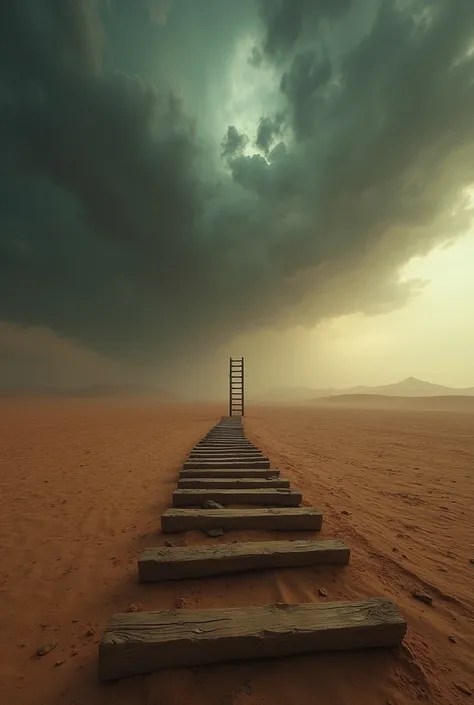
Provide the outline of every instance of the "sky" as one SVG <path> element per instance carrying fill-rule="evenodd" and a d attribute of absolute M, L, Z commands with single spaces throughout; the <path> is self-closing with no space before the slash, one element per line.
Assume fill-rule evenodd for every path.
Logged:
<path fill-rule="evenodd" d="M 410 375 L 453 386 L 474 386 L 474 3 L 466 0 L 211 0 L 5 0 L 0 11 L 0 386 L 67 385 L 140 381 L 206 399 L 225 391 L 228 356 L 246 356 L 247 380 L 254 393 L 276 386 L 345 387 L 360 384 L 385 384 Z"/>

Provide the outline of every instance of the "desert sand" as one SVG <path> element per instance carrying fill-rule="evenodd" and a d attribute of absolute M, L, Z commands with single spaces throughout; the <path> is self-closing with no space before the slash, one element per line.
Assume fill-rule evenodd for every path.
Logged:
<path fill-rule="evenodd" d="M 321 538 L 340 537 L 353 551 L 348 567 L 298 568 L 170 584 L 138 585 L 136 559 L 144 547 L 165 543 L 158 530 L 160 512 L 168 506 L 179 467 L 194 443 L 225 413 L 225 406 L 161 405 L 149 401 L 3 399 L 0 403 L 0 605 L 0 703 L 20 705 L 302 705 L 410 705 L 418 702 L 444 704 L 469 702 L 469 689 L 474 690 L 474 413 L 329 407 L 283 409 L 250 407 L 245 420 L 247 434 L 304 494 L 304 504 L 320 506 L 326 513 Z M 179 607 L 211 607 L 361 598 L 383 595 L 393 599 L 410 625 L 403 648 L 395 652 L 367 652 L 311 656 L 166 672 L 104 685 L 97 681 L 97 644 L 110 616 L 119 611 Z M 217 542 L 197 532 L 178 535 L 173 541 L 192 543 Z M 433 597 L 432 607 L 413 599 L 412 590 L 421 590 Z M 50 642 L 57 646 L 41 658 L 36 655 L 37 647 Z M 224 541 L 244 538 L 243 534 L 228 532 Z M 326 589 L 328 597 L 319 596 L 319 588 Z M 251 539 L 267 538 L 254 532 Z"/>

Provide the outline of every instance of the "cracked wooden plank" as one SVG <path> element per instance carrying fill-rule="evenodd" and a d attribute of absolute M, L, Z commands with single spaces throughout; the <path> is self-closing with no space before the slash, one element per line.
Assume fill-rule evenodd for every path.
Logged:
<path fill-rule="evenodd" d="M 255 489 L 278 488 L 290 488 L 290 482 L 288 479 L 278 478 L 271 479 L 246 477 L 238 478 L 233 477 L 227 478 L 181 478 L 178 482 L 178 489 Z"/>
<path fill-rule="evenodd" d="M 268 489 L 178 489 L 173 492 L 172 497 L 172 503 L 174 507 L 200 506 L 207 500 L 211 500 L 219 503 L 225 506 L 232 505 L 252 505 L 282 507 L 296 507 L 300 505 L 302 500 L 302 495 L 299 491 L 288 488 L 272 488 Z"/>
<path fill-rule="evenodd" d="M 152 547 L 144 549 L 138 561 L 139 578 L 141 582 L 153 582 L 177 579 L 206 577 L 223 574 L 282 567 L 286 568 L 322 564 L 345 564 L 349 562 L 350 550 L 342 541 L 335 539 L 328 540 L 295 540 L 227 543 L 208 546 L 162 547 Z"/>
<path fill-rule="evenodd" d="M 296 508 L 291 507 L 287 508 L 231 509 L 166 509 L 161 516 L 161 529 L 163 533 L 172 533 L 193 530 L 201 530 L 219 528 L 226 530 L 291 530 L 320 530 L 322 523 L 322 511 L 316 508 L 310 507 Z"/>
<path fill-rule="evenodd" d="M 181 470 L 179 474 L 179 478 L 188 478 L 192 477 L 199 478 L 218 478 L 222 477 L 228 478 L 232 477 L 235 478 L 239 477 L 254 478 L 278 478 L 280 475 L 280 471 L 272 468 L 266 469 L 228 469 L 222 468 L 220 469 L 199 469 Z"/>
<path fill-rule="evenodd" d="M 188 461 L 183 464 L 183 469 L 205 469 L 234 468 L 238 469 L 241 468 L 256 469 L 261 468 L 263 469 L 270 468 L 270 462 L 268 458 L 247 460 L 249 459 L 236 459 L 224 457 L 214 461 L 207 460 L 193 461 Z"/>
<path fill-rule="evenodd" d="M 280 657 L 309 652 L 357 649 L 373 647 L 394 647 L 402 642 L 407 626 L 394 605 L 387 599 L 370 599 L 362 601 L 302 604 L 243 608 L 190 610 L 174 610 L 117 614 L 112 617 L 99 644 L 99 675 L 102 680 L 112 680 L 128 676 L 152 673 L 162 669 L 190 667 L 242 659 L 253 660 L 259 658 Z"/>

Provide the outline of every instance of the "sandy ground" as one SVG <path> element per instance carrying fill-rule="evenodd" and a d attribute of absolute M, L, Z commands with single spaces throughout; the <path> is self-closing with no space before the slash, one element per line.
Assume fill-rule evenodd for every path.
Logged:
<path fill-rule="evenodd" d="M 0 411 L 0 703 L 16 705 L 302 705 L 406 705 L 414 703 L 464 703 L 473 700 L 456 686 L 474 688 L 474 526 L 474 415 L 465 413 L 411 412 L 352 409 L 250 409 L 246 421 L 247 433 L 304 494 L 305 503 L 322 507 L 326 513 L 321 537 L 342 537 L 353 550 L 349 567 L 283 570 L 143 587 L 137 584 L 136 561 L 142 547 L 164 543 L 158 531 L 160 513 L 168 504 L 178 469 L 190 448 L 225 411 L 216 407 L 156 405 L 150 402 L 67 400 L 1 400 Z M 139 608 L 205 607 L 362 598 L 387 595 L 397 603 L 410 624 L 405 646 L 396 653 L 380 652 L 322 655 L 167 672 L 104 685 L 97 683 L 97 644 L 109 617 L 116 612 Z M 414 588 L 429 593 L 434 601 L 431 608 L 410 597 Z M 196 532 L 176 536 L 187 543 L 214 541 Z M 56 647 L 42 658 L 35 656 L 38 645 L 57 642 Z M 326 588 L 329 598 L 319 597 L 318 588 Z M 224 540 L 244 537 L 233 531 Z"/>

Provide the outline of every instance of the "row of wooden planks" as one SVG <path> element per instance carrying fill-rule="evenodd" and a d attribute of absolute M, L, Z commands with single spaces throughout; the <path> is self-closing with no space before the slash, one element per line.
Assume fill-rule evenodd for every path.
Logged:
<path fill-rule="evenodd" d="M 236 659 L 274 657 L 320 650 L 335 650 L 398 645 L 405 636 L 406 624 L 391 601 L 376 598 L 362 601 L 316 604 L 255 606 L 244 608 L 205 610 L 164 610 L 113 615 L 99 644 L 99 675 L 105 680 L 153 672 L 164 668 L 192 666 Z M 301 506 L 302 496 L 279 471 L 270 467 L 270 461 L 246 438 L 240 417 L 222 418 L 193 449 L 179 474 L 178 485 L 172 496 L 172 506 L 161 515 L 161 529 L 164 534 L 200 529 L 218 537 L 228 530 L 317 531 L 322 527 L 322 513 L 318 508 Z M 202 578 L 228 573 L 283 567 L 287 568 L 320 564 L 348 564 L 350 549 L 340 540 L 303 539 L 254 542 L 221 543 L 209 546 L 155 547 L 145 549 L 137 562 L 140 582 Z"/>

